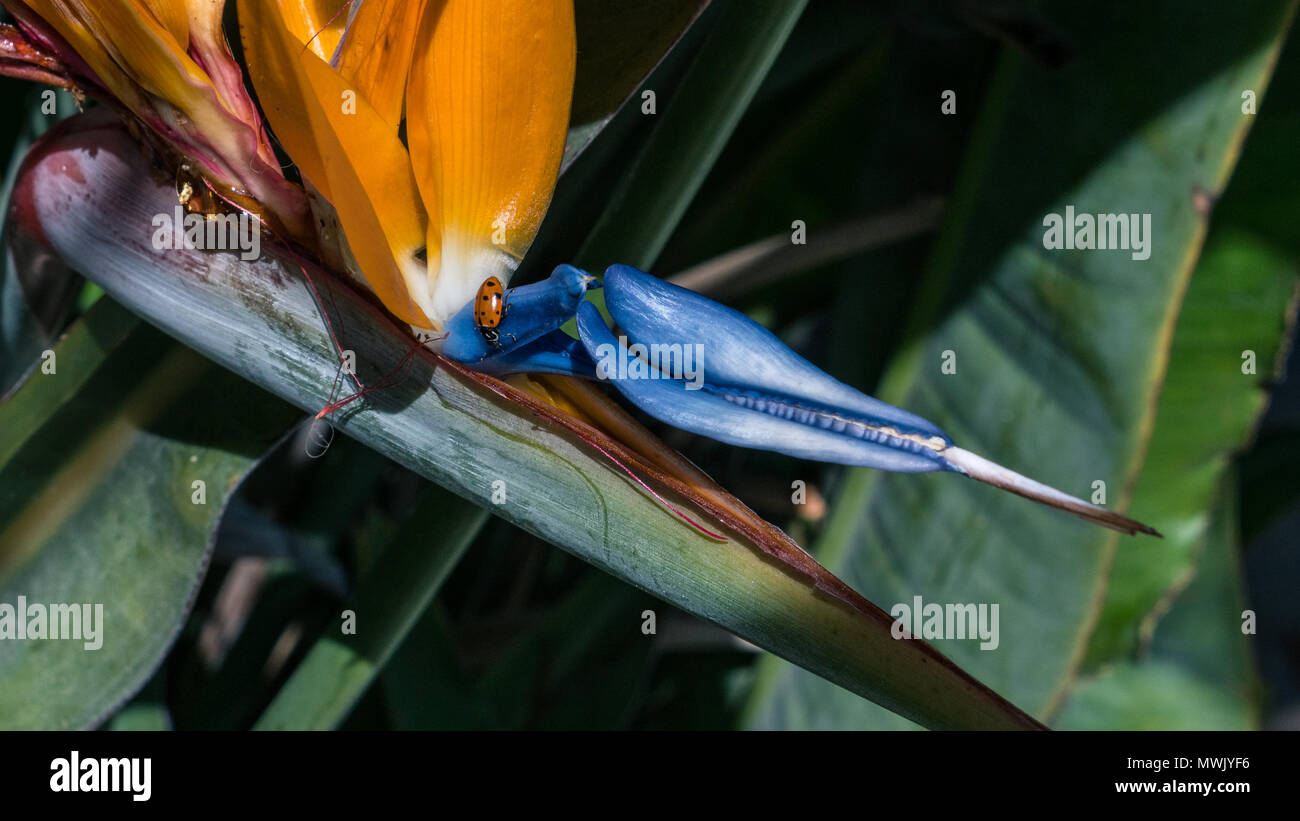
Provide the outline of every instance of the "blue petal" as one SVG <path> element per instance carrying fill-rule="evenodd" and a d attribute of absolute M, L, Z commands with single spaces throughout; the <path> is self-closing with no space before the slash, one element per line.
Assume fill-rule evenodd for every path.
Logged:
<path fill-rule="evenodd" d="M 703 380 L 699 380 L 685 349 L 660 372 L 634 371 L 636 359 L 622 340 L 614 336 L 595 307 L 584 303 L 578 310 L 578 330 L 600 378 L 609 380 L 632 402 L 651 415 L 673 426 L 738 446 L 769 450 L 804 459 L 906 472 L 922 472 L 949 468 L 938 452 L 950 440 L 926 421 L 855 392 L 808 364 L 750 319 L 690 292 L 687 300 L 665 290 L 683 291 L 665 284 L 632 295 L 646 275 L 606 274 L 607 299 L 614 293 L 610 286 L 619 282 L 619 305 L 611 311 L 635 344 L 653 341 L 683 346 L 704 345 Z M 717 355 L 729 345 L 759 343 L 745 351 L 756 384 L 745 384 L 737 354 Z M 783 366 L 795 368 L 793 396 L 772 389 L 772 384 L 790 385 L 790 380 L 776 378 L 766 357 L 775 357 Z M 806 398 L 812 386 L 834 386 L 833 398 L 851 401 L 835 409 L 824 397 Z M 861 413 L 860 408 L 880 406 L 891 412 L 888 418 Z M 680 378 L 662 378 L 675 367 Z M 717 366 L 719 360 L 728 364 L 720 375 Z M 634 335 L 625 322 L 639 329 Z"/>
<path fill-rule="evenodd" d="M 442 353 L 450 358 L 478 367 L 489 359 L 522 347 L 556 330 L 573 316 L 588 289 L 601 286 L 598 279 L 571 265 L 559 265 L 544 281 L 507 290 L 505 296 L 505 313 L 497 328 L 499 345 L 494 346 L 488 343 L 475 323 L 473 300 L 449 320 L 445 328 L 447 336 L 443 343 Z"/>
<path fill-rule="evenodd" d="M 691 291 L 673 285 L 626 265 L 613 265 L 605 273 L 606 306 L 617 324 L 632 341 L 704 345 L 706 382 L 715 387 L 739 389 L 785 399 L 801 406 L 858 417 L 876 425 L 887 425 L 907 434 L 939 437 L 952 444 L 944 432 L 925 419 L 864 394 L 825 373 L 787 347 L 774 334 L 741 313 Z"/>
<path fill-rule="evenodd" d="M 552 373 L 591 378 L 595 367 L 582 343 L 561 330 L 555 330 L 545 336 L 501 353 L 489 356 L 474 363 L 475 369 L 495 376 L 503 376 L 516 373 Z"/>
<path fill-rule="evenodd" d="M 829 376 L 790 350 L 772 334 L 742 314 L 629 267 L 616 264 L 605 272 L 606 306 L 626 337 L 616 338 L 593 305 L 581 304 L 577 315 L 580 337 L 594 364 L 596 377 L 611 381 L 627 398 L 651 415 L 674 426 L 735 445 L 775 451 L 800 458 L 903 472 L 951 470 L 1124 533 L 1158 533 L 1148 526 L 1055 489 L 954 446 L 950 438 L 930 422 L 861 393 Z"/>

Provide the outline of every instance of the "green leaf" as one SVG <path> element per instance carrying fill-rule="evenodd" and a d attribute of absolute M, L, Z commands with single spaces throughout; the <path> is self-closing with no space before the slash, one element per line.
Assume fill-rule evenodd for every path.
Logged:
<path fill-rule="evenodd" d="M 1239 500 L 1231 473 L 1211 514 L 1205 546 L 1192 582 L 1157 626 L 1148 650 L 1150 658 L 1175 662 L 1190 674 L 1228 694 L 1239 706 L 1242 713 L 1250 713 L 1257 722 L 1260 693 L 1255 669 L 1252 645 L 1257 625 L 1247 626 L 1244 617 L 1247 604 L 1243 588 L 1239 531 Z"/>
<path fill-rule="evenodd" d="M 339 368 L 339 350 L 329 328 L 355 356 L 357 377 L 373 390 L 330 416 L 340 430 L 448 489 L 485 507 L 499 482 L 507 499 L 492 510 L 521 527 L 618 577 L 862 694 L 936 727 L 1031 727 L 1036 725 L 921 642 L 898 642 L 889 637 L 889 617 L 833 578 L 776 530 L 718 492 L 701 490 L 675 479 L 620 445 L 529 396 L 426 352 L 364 297 L 321 272 L 283 259 L 268 245 L 261 261 L 242 263 L 237 254 L 153 250 L 148 243 L 153 215 L 169 211 L 175 195 L 165 183 L 152 182 L 138 148 L 118 125 L 89 115 L 79 127 L 48 143 L 23 184 L 33 187 L 31 219 L 37 220 L 52 246 L 112 295 L 196 349 L 305 410 L 315 411 L 330 401 Z M 649 483 L 728 535 L 724 543 L 707 538 L 673 515 L 590 443 L 597 442 Z M 322 321 L 316 297 L 329 311 L 329 325 Z"/>
<path fill-rule="evenodd" d="M 435 486 L 422 498 L 416 511 L 361 582 L 358 591 L 344 609 L 352 611 L 352 625 L 345 631 L 342 624 L 330 624 L 255 725 L 255 729 L 334 729 L 343 721 L 427 606 L 485 521 L 487 512 Z"/>
<path fill-rule="evenodd" d="M 1292 226 L 1278 224 L 1277 213 L 1300 213 L 1300 194 L 1290 180 L 1279 190 L 1277 170 L 1293 162 L 1295 141 L 1300 140 L 1300 118 L 1294 113 L 1300 104 L 1300 53 L 1284 52 L 1267 97 L 1257 88 L 1258 119 L 1225 195 L 1215 207 L 1211 231 L 1191 281 L 1170 350 L 1170 362 L 1142 475 L 1134 492 L 1133 506 L 1163 521 L 1166 540 L 1159 550 L 1119 550 L 1098 624 L 1090 644 L 1086 664 L 1089 669 L 1134 651 L 1191 577 L 1228 462 L 1246 444 L 1268 400 L 1270 383 L 1281 364 L 1281 348 L 1294 322 L 1300 249 Z M 1253 504 L 1262 493 L 1288 485 L 1277 476 L 1246 497 Z"/>
<path fill-rule="evenodd" d="M 910 26 L 883 14 L 875 18 L 837 2 L 809 6 L 769 80 L 774 86 L 790 72 L 791 52 L 803 43 L 805 52 L 825 53 L 824 42 L 845 37 L 856 46 L 839 65 L 807 79 L 774 100 L 749 112 L 658 263 L 660 272 L 677 271 L 771 233 L 784 242 L 779 257 L 803 269 L 752 294 L 748 290 L 763 283 L 762 269 L 747 270 L 733 288 L 742 308 L 764 320 L 834 376 L 870 393 L 896 343 L 917 289 L 930 238 L 872 250 L 827 266 L 819 259 L 836 244 L 844 214 L 883 214 L 875 229 L 864 224 L 856 236 L 863 241 L 884 225 L 904 226 L 950 189 L 977 106 L 964 104 L 935 128 L 936 89 L 953 88 L 963 100 L 977 100 L 996 52 L 986 40 L 938 35 L 932 25 Z M 730 456 L 725 464 L 739 477 L 751 473 L 762 454 L 749 454 L 745 464 Z M 793 217 L 807 223 L 807 245 L 790 244 Z M 786 468 L 787 479 L 807 478 L 808 468 Z M 825 321 L 830 332 L 805 335 Z M 731 289 L 710 296 L 731 302 Z M 872 36 L 852 36 L 859 27 Z M 844 31 L 851 16 L 853 32 Z"/>
<path fill-rule="evenodd" d="M 1248 636 L 1242 630 L 1244 601 L 1241 589 L 1234 485 L 1228 481 L 1212 515 L 1195 578 L 1156 629 L 1149 657 L 1139 661 L 1124 660 L 1103 668 L 1094 676 L 1083 678 L 1075 686 L 1053 726 L 1063 729 L 1183 730 L 1187 729 L 1242 730 L 1259 728 L 1258 690 Z"/>
<path fill-rule="evenodd" d="M 1072 40 L 1088 47 L 1072 65 L 1053 71 L 1006 53 L 992 83 L 901 353 L 887 370 L 880 395 L 941 425 L 963 446 L 1072 494 L 1089 497 L 1103 480 L 1108 505 L 1124 510 L 1152 431 L 1156 401 L 1180 303 L 1206 231 L 1206 206 L 1222 192 L 1251 119 L 1240 112 L 1241 88 L 1264 90 L 1295 4 L 1263 3 L 1249 16 L 1205 2 L 1193 15 L 1184 2 L 1096 6 L 1047 3 L 1043 12 Z M 979 642 L 950 640 L 938 646 L 1032 714 L 1044 717 L 1058 704 L 1086 648 L 1115 550 L 1161 550 L 1159 541 L 1126 539 L 949 475 L 907 476 L 855 471 L 845 478 L 817 556 L 876 603 L 984 603 L 1000 607 L 1000 643 L 996 650 L 980 651 Z M 775 662 L 763 666 L 747 718 L 756 727 L 877 727 L 903 724 L 798 669 Z M 1079 213 L 1150 213 L 1151 258 L 1135 260 L 1127 251 L 1046 251 L 1043 216 L 1064 213 L 1069 205 Z M 942 373 L 945 351 L 956 356 L 956 373 Z M 1162 530 L 1173 524 L 1153 515 L 1149 523 Z M 1170 36 L 1169 20 L 1179 20 L 1177 36 Z"/>
<path fill-rule="evenodd" d="M 172 723 L 166 702 L 166 682 L 161 670 L 145 686 L 140 692 L 110 718 L 105 725 L 105 729 L 116 731 L 162 731 L 172 729 Z"/>
<path fill-rule="evenodd" d="M 415 730 L 501 729 L 502 725 L 472 679 L 462 668 L 445 615 L 436 600 L 422 615 L 384 669 L 381 677 L 385 699 L 396 727 Z"/>
<path fill-rule="evenodd" d="M 1283 52 L 1275 86 L 1269 92 L 1267 105 L 1259 110 L 1260 122 L 1248 145 L 1235 186 L 1242 186 L 1244 197 L 1229 197 L 1225 205 L 1255 237 L 1257 242 L 1285 254 L 1297 269 L 1300 263 L 1300 232 L 1295 231 L 1294 216 L 1300 208 L 1294 175 L 1277 171 L 1294 162 L 1295 146 L 1300 134 L 1300 53 L 1294 46 Z M 1284 414 L 1286 400 L 1279 397 L 1282 406 L 1261 428 L 1257 442 L 1242 458 L 1240 469 L 1243 542 L 1249 545 L 1272 525 L 1275 519 L 1300 502 L 1300 479 L 1293 468 L 1300 458 L 1300 422 L 1294 414 Z M 1280 366 L 1272 378 L 1278 381 L 1287 381 L 1287 371 Z M 1294 372 L 1295 357 L 1293 340 L 1290 371 Z M 1294 390 L 1294 384 L 1280 390 Z"/>
<path fill-rule="evenodd" d="M 618 728 L 627 714 L 628 698 L 651 650 L 651 641 L 640 632 L 641 615 L 649 604 L 642 594 L 602 574 L 590 574 L 559 603 L 542 614 L 502 654 L 478 682 L 476 690 L 493 705 L 493 713 L 513 729 L 585 729 Z M 520 698 L 520 691 L 532 694 L 528 699 Z M 609 629 L 621 623 L 622 629 Z"/>
<path fill-rule="evenodd" d="M 1134 493 L 1134 508 L 1161 524 L 1166 540 L 1158 549 L 1118 551 L 1100 618 L 1089 647 L 1088 668 L 1135 650 L 1142 633 L 1149 634 L 1168 602 L 1189 580 L 1206 535 L 1212 504 L 1232 455 L 1244 445 L 1267 400 L 1266 380 L 1271 377 L 1294 302 L 1296 259 L 1277 253 L 1254 235 L 1235 227 L 1216 233 L 1197 268 L 1180 315 L 1145 466 Z M 1243 373 L 1243 351 L 1251 351 L 1256 360 L 1254 373 Z"/>
<path fill-rule="evenodd" d="M 639 0 L 576 0 L 574 6 L 578 45 L 576 72 L 569 131 L 561 167 L 565 168 L 585 150 L 702 13 L 710 0 L 660 0 L 653 4 Z"/>
<path fill-rule="evenodd" d="M 214 529 L 231 491 L 297 415 L 288 406 L 167 338 L 109 300 L 101 300 L 56 347 L 52 372 L 38 372 L 0 408 L 0 605 L 16 608 L 22 596 L 28 606 L 86 605 L 97 640 L 0 640 L 0 720 L 6 728 L 84 728 L 95 724 L 144 684 L 172 643 L 185 618 L 208 561 Z"/>
<path fill-rule="evenodd" d="M 627 171 L 616 192 L 578 254 L 575 264 L 598 272 L 616 261 L 649 270 L 736 126 L 804 8 L 807 0 L 729 0 L 715 21 L 709 35 L 671 99 L 657 101 L 654 130 L 646 146 Z"/>
<path fill-rule="evenodd" d="M 1177 665 L 1162 660 L 1140 665 L 1126 662 L 1107 669 L 1097 677 L 1083 680 L 1054 724 L 1055 728 L 1067 730 L 1244 730 L 1253 729 L 1241 705 L 1228 694 L 1191 676 Z"/>

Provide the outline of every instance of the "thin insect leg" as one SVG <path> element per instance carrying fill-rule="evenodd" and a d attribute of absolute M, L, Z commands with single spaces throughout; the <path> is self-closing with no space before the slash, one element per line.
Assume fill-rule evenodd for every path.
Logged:
<path fill-rule="evenodd" d="M 336 369 L 336 373 L 331 386 L 331 389 L 327 397 L 327 403 L 332 403 L 335 401 L 342 383 L 342 378 L 344 370 L 344 363 L 341 358 L 339 364 Z"/>
<path fill-rule="evenodd" d="M 331 402 L 316 414 L 315 418 L 320 419 L 348 405 L 373 391 L 386 389 L 400 383 L 406 379 L 405 374 L 401 380 L 397 380 L 398 374 L 406 370 L 407 366 L 413 362 L 414 356 L 421 344 L 416 340 L 412 340 L 413 344 L 394 369 L 373 385 L 350 395 L 340 400 Z"/>
<path fill-rule="evenodd" d="M 409 364 L 413 363 L 416 352 L 427 342 L 439 339 L 446 339 L 447 334 L 441 336 L 425 339 L 421 337 L 412 338 L 407 352 L 394 368 L 376 383 L 369 387 L 337 401 L 332 401 L 316 415 L 316 419 L 322 418 L 350 404 L 370 392 L 390 388 L 402 383 L 408 378 L 409 374 L 404 372 Z M 400 380 L 396 377 L 402 373 Z"/>

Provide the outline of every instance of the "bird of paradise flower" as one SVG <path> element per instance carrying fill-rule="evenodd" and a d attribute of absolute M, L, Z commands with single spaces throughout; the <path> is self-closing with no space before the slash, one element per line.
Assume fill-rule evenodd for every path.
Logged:
<path fill-rule="evenodd" d="M 241 38 L 252 83 L 269 124 L 303 179 L 301 188 L 284 178 L 259 115 L 222 33 L 223 0 L 3 0 L 33 43 L 65 64 L 50 76 L 68 76 L 125 109 L 187 169 L 192 165 L 222 201 L 258 214 L 277 235 L 366 285 L 392 314 L 414 328 L 442 333 L 442 353 L 492 375 L 544 372 L 610 380 L 629 401 L 669 424 L 740 446 L 775 450 L 798 457 L 906 472 L 945 470 L 964 474 L 1125 533 L 1156 533 L 1146 525 L 1056 490 L 955 446 L 945 433 L 924 419 L 861 394 L 826 375 L 743 315 L 624 266 L 609 269 L 612 319 L 640 345 L 664 342 L 674 354 L 629 378 L 609 378 L 595 363 L 600 353 L 616 346 L 603 317 L 582 301 L 598 279 L 563 265 L 546 281 L 506 292 L 504 325 L 483 338 L 471 303 L 480 284 L 493 278 L 507 283 L 537 234 L 558 176 L 574 80 L 576 44 L 573 8 L 570 0 L 366 0 L 362 2 L 238 1 Z M 681 354 L 705 339 L 713 352 L 703 390 L 684 390 Z M 578 339 L 559 329 L 578 314 Z"/>

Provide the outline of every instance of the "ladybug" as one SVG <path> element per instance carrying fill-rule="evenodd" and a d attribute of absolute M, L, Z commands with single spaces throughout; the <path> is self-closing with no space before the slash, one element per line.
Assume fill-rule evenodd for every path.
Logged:
<path fill-rule="evenodd" d="M 475 325 L 490 345 L 499 346 L 498 327 L 505 315 L 506 309 L 505 290 L 500 280 L 494 276 L 489 276 L 479 287 L 474 300 L 474 315 Z"/>

